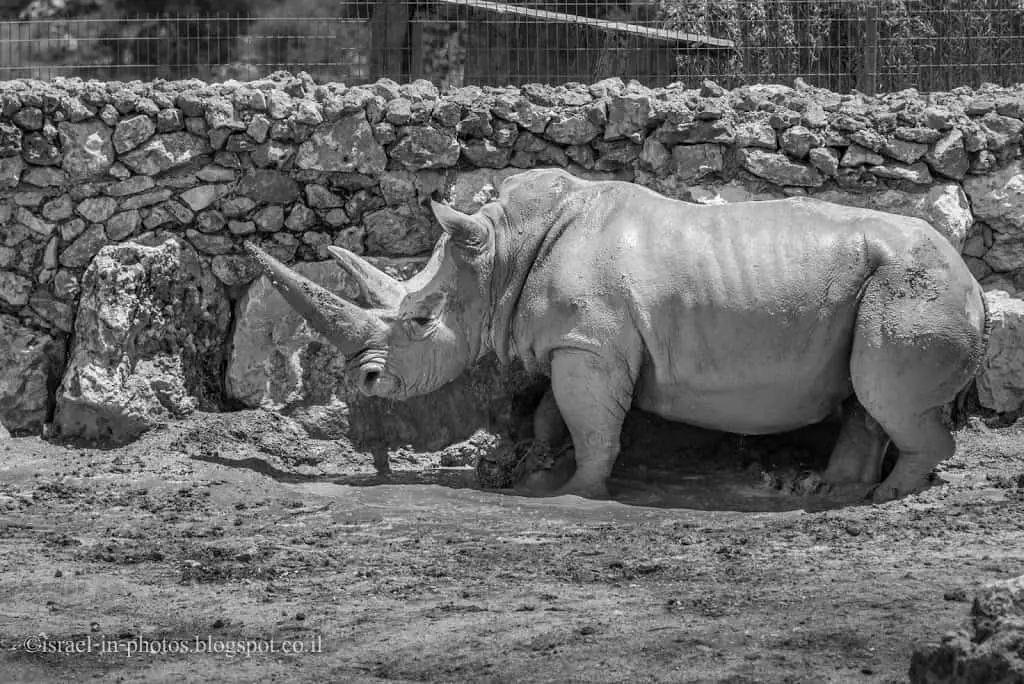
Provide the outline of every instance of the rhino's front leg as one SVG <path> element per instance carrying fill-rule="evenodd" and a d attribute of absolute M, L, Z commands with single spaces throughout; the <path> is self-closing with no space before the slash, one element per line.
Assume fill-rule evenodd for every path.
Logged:
<path fill-rule="evenodd" d="M 622 424 L 631 404 L 636 375 L 631 365 L 621 358 L 606 358 L 591 352 L 569 349 L 554 352 L 552 359 L 552 390 L 557 407 L 569 430 L 573 441 L 576 469 L 569 481 L 556 491 L 554 495 L 573 494 L 588 497 L 600 498 L 608 496 L 606 481 L 610 474 L 619 453 Z"/>

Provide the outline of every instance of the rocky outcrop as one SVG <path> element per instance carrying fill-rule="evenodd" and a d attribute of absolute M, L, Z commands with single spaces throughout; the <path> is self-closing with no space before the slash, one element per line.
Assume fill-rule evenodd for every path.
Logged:
<path fill-rule="evenodd" d="M 992 329 L 986 359 L 977 379 L 979 400 L 982 406 L 998 412 L 1016 412 L 1024 408 L 1024 300 L 1014 297 L 1002 290 L 994 290 L 986 293 Z"/>
<path fill-rule="evenodd" d="M 12 316 L 0 315 L 0 367 L 0 429 L 13 435 L 38 434 L 52 413 L 54 392 L 60 380 L 64 364 L 65 340 L 25 326 Z"/>
<path fill-rule="evenodd" d="M 988 585 L 978 592 L 973 601 L 968 622 L 963 628 L 944 637 L 940 643 L 923 647 L 913 652 L 909 675 L 911 684 L 988 684 L 997 683 L 1018 684 L 1024 681 L 1024 576 Z"/>
<path fill-rule="evenodd" d="M 58 433 L 65 437 L 118 442 L 132 439 L 151 427 L 199 408 L 216 409 L 221 405 L 220 377 L 229 320 L 229 303 L 223 288 L 192 248 L 174 236 L 161 239 L 154 236 L 143 244 L 129 242 L 102 248 L 85 273 L 68 366 L 57 395 L 54 423 Z"/>

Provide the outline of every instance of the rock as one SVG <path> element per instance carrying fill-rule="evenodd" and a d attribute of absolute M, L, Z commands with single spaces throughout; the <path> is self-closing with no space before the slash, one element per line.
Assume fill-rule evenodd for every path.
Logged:
<path fill-rule="evenodd" d="M 14 125 L 4 122 L 0 122 L 0 157 L 6 157 L 15 156 L 21 153 L 23 136 L 21 129 Z"/>
<path fill-rule="evenodd" d="M 289 213 L 285 221 L 285 227 L 294 232 L 301 232 L 315 225 L 318 219 L 316 213 L 308 207 L 300 203 L 296 203 Z"/>
<path fill-rule="evenodd" d="M 70 196 L 66 194 L 61 194 L 44 204 L 42 208 L 42 214 L 45 219 L 49 221 L 60 221 L 71 217 L 74 210 L 74 205 Z"/>
<path fill-rule="evenodd" d="M 260 274 L 260 268 L 249 256 L 235 255 L 218 255 L 213 257 L 211 264 L 214 275 L 223 283 L 229 287 L 233 287 L 249 283 Z"/>
<path fill-rule="evenodd" d="M 363 218 L 367 233 L 366 246 L 371 253 L 378 253 L 390 256 L 411 256 L 425 253 L 431 250 L 438 236 L 432 230 L 433 224 L 426 214 L 418 211 L 414 212 L 407 204 L 396 207 L 391 207 L 368 213 Z"/>
<path fill-rule="evenodd" d="M 225 128 L 231 130 L 245 130 L 246 125 L 239 117 L 233 105 L 233 103 L 222 97 L 208 97 L 205 103 L 205 117 L 208 127 L 212 130 L 220 128 Z"/>
<path fill-rule="evenodd" d="M 230 168 L 226 168 L 218 165 L 206 165 L 195 174 L 201 180 L 208 183 L 221 183 L 230 182 L 236 179 L 236 171 Z"/>
<path fill-rule="evenodd" d="M 185 232 L 186 237 L 191 244 L 199 251 L 209 255 L 221 255 L 229 253 L 234 249 L 234 242 L 230 236 L 222 234 L 205 234 L 188 228 Z"/>
<path fill-rule="evenodd" d="M 12 307 L 22 307 L 28 303 L 29 296 L 34 286 L 33 280 L 21 274 L 10 271 L 0 270 L 0 302 Z"/>
<path fill-rule="evenodd" d="M 320 209 L 340 207 L 344 205 L 344 199 L 324 186 L 316 184 L 307 184 L 305 189 L 307 204 L 311 207 Z"/>
<path fill-rule="evenodd" d="M 462 142 L 462 154 L 472 165 L 482 168 L 492 168 L 499 169 L 508 166 L 512 153 L 512 149 L 508 147 L 499 147 L 490 140 L 475 139 Z"/>
<path fill-rule="evenodd" d="M 21 178 L 21 174 L 24 168 L 24 162 L 20 156 L 0 158 L 0 189 L 9 189 L 17 187 Z M 38 171 L 45 171 L 41 167 Z"/>
<path fill-rule="evenodd" d="M 810 150 L 821 145 L 821 138 L 816 134 L 803 126 L 794 126 L 783 131 L 781 135 L 781 146 L 784 152 L 796 159 L 801 160 L 806 158 Z"/>
<path fill-rule="evenodd" d="M 72 304 L 59 300 L 43 286 L 35 290 L 29 299 L 29 306 L 39 317 L 53 328 L 64 333 L 71 333 L 74 319 L 74 309 Z"/>
<path fill-rule="evenodd" d="M 405 171 L 397 171 L 384 174 L 380 179 L 380 189 L 386 203 L 391 205 L 414 201 L 416 197 L 416 181 L 415 174 Z"/>
<path fill-rule="evenodd" d="M 840 164 L 843 167 L 855 167 L 867 164 L 876 165 L 884 163 L 884 158 L 880 155 L 868 149 L 856 144 L 849 146 L 847 150 L 843 155 Z"/>
<path fill-rule="evenodd" d="M 283 204 L 292 202 L 299 198 L 299 185 L 290 175 L 278 171 L 265 169 L 255 169 L 252 173 L 243 177 L 239 182 L 236 192 L 241 195 L 261 203 Z"/>
<path fill-rule="evenodd" d="M 173 191 L 166 188 L 162 188 L 149 192 L 131 196 L 121 201 L 120 207 L 125 210 L 138 209 L 158 204 L 167 200 L 173 195 Z"/>
<path fill-rule="evenodd" d="M 150 247 L 131 242 L 108 246 L 101 251 L 85 273 L 69 364 L 57 394 L 54 425 L 61 436 L 118 443 L 132 440 L 151 427 L 201 408 L 214 411 L 220 406 L 219 379 L 230 318 L 230 305 L 223 289 L 192 249 L 176 238 L 170 238 Z"/>
<path fill-rule="evenodd" d="M 136 173 L 152 176 L 188 163 L 200 156 L 211 153 L 212 149 L 206 139 L 184 132 L 177 132 L 155 136 L 141 146 L 121 156 L 119 160 Z"/>
<path fill-rule="evenodd" d="M 970 165 L 970 160 L 964 144 L 963 133 L 958 129 L 953 129 L 933 144 L 926 156 L 926 161 L 933 171 L 949 178 L 962 179 L 966 174 Z"/>
<path fill-rule="evenodd" d="M 986 136 L 988 149 L 993 151 L 1002 149 L 1010 145 L 1021 141 L 1021 133 L 1024 128 L 1024 122 L 1018 119 L 994 113 L 988 113 L 979 122 L 979 126 Z"/>
<path fill-rule="evenodd" d="M 979 399 L 982 406 L 1000 412 L 1011 412 L 1024 408 L 1024 301 L 1010 296 L 1006 291 L 992 290 L 985 293 L 988 305 L 992 331 L 985 361 L 977 379 Z"/>
<path fill-rule="evenodd" d="M 665 145 L 653 137 L 645 138 L 640 156 L 640 160 L 642 164 L 657 174 L 661 174 L 668 171 L 669 163 L 671 156 Z"/>
<path fill-rule="evenodd" d="M 1009 233 L 1004 232 L 995 234 L 994 243 L 984 256 L 984 260 L 988 266 L 997 271 L 1006 272 L 1018 269 L 1024 261 L 1024 234 L 1016 232 Z"/>
<path fill-rule="evenodd" d="M 1024 576 L 988 584 L 977 593 L 972 603 L 969 620 L 964 627 L 943 637 L 942 641 L 916 649 L 912 655 L 909 676 L 910 684 L 984 684 L 993 683 L 1018 684 L 1024 681 L 1024 659 L 1021 652 L 1021 645 L 1024 641 Z"/>
<path fill-rule="evenodd" d="M 104 194 L 115 197 L 121 197 L 135 194 L 149 190 L 155 187 L 155 182 L 150 176 L 133 176 L 107 187 Z"/>
<path fill-rule="evenodd" d="M 604 130 L 604 140 L 610 140 L 625 138 L 635 139 L 643 134 L 650 119 L 650 98 L 645 94 L 628 93 L 611 97 L 608 104 L 608 122 Z"/>
<path fill-rule="evenodd" d="M 721 145 L 712 144 L 700 144 L 696 145 L 679 145 L 673 148 L 672 155 L 675 173 L 681 180 L 688 181 L 698 180 L 708 175 L 722 170 L 724 163 L 724 158 Z"/>
<path fill-rule="evenodd" d="M 921 185 L 926 185 L 932 183 L 932 177 L 928 167 L 924 162 L 918 162 L 910 165 L 891 163 L 883 164 L 871 167 L 870 172 L 876 176 L 882 178 L 895 180 L 906 181 Z"/>
<path fill-rule="evenodd" d="M 1024 165 L 1016 160 L 988 175 L 970 176 L 963 183 L 964 190 L 970 199 L 976 219 L 984 222 L 994 229 L 1002 231 L 1024 231 Z"/>
<path fill-rule="evenodd" d="M 588 108 L 580 110 L 568 115 L 556 113 L 556 118 L 549 123 L 544 136 L 553 142 L 565 145 L 579 145 L 588 143 L 601 133 L 601 127 L 588 116 Z"/>
<path fill-rule="evenodd" d="M 113 214 L 117 207 L 117 202 L 114 198 L 108 197 L 95 197 L 88 198 L 79 203 L 76 210 L 78 214 L 88 221 L 94 223 L 100 223 L 106 221 Z"/>
<path fill-rule="evenodd" d="M 406 127 L 403 137 L 391 148 L 390 155 L 393 160 L 398 162 L 411 171 L 433 168 L 449 168 L 457 163 L 461 153 L 461 147 L 456 137 L 432 127 L 424 126 Z"/>
<path fill-rule="evenodd" d="M 811 149 L 808 153 L 808 158 L 812 166 L 817 169 L 826 176 L 831 177 L 835 176 L 839 167 L 839 158 L 836 152 L 829 148 L 822 147 Z"/>
<path fill-rule="evenodd" d="M 22 149 L 22 157 L 26 162 L 39 166 L 54 166 L 61 163 L 62 156 L 59 148 L 45 136 L 39 133 L 30 133 L 25 137 Z"/>
<path fill-rule="evenodd" d="M 743 167 L 755 175 L 770 181 L 779 185 L 812 187 L 819 186 L 824 183 L 824 178 L 817 169 L 805 165 L 792 162 L 783 154 L 757 149 L 745 148 L 738 151 L 740 161 Z"/>
<path fill-rule="evenodd" d="M 58 127 L 63 153 L 62 169 L 71 180 L 83 180 L 103 175 L 110 169 L 115 160 L 115 152 L 111 139 L 110 129 L 99 120 L 79 123 L 59 122 Z"/>
<path fill-rule="evenodd" d="M 260 210 L 253 218 L 254 222 L 259 229 L 266 232 L 276 232 L 282 228 L 285 220 L 283 207 L 276 205 L 271 205 Z"/>
<path fill-rule="evenodd" d="M 14 123 L 26 130 L 33 131 L 42 129 L 44 120 L 43 113 L 39 108 L 29 106 L 23 108 L 12 117 Z"/>
<path fill-rule="evenodd" d="M 192 211 L 201 211 L 211 205 L 218 199 L 229 192 L 230 186 L 226 185 L 202 185 L 185 191 L 180 196 L 181 200 L 185 202 Z"/>
<path fill-rule="evenodd" d="M 244 221 L 232 220 L 228 222 L 228 229 L 231 234 L 236 235 L 247 235 L 256 232 L 256 224 L 252 221 Z"/>
<path fill-rule="evenodd" d="M 108 242 L 102 225 L 94 224 L 77 237 L 69 247 L 65 248 L 60 257 L 61 265 L 71 268 L 81 268 L 87 266 L 95 254 Z"/>
<path fill-rule="evenodd" d="M 63 371 L 65 347 L 64 339 L 26 327 L 12 316 L 0 314 L 0 338 L 5 342 L 0 347 L 0 426 L 13 435 L 40 434 L 53 408 L 53 396 Z"/>
<path fill-rule="evenodd" d="M 137 147 L 153 136 L 156 132 L 156 125 L 148 115 L 139 115 L 119 121 L 113 135 L 113 142 L 115 150 L 120 154 L 124 153 Z"/>
<path fill-rule="evenodd" d="M 116 214 L 110 218 L 106 226 L 106 234 L 109 240 L 114 241 L 120 241 L 125 239 L 134 233 L 138 228 L 141 223 L 141 216 L 138 210 L 130 210 Z"/>
<path fill-rule="evenodd" d="M 667 145 L 706 143 L 733 144 L 735 137 L 735 131 L 731 123 L 725 120 L 704 120 L 681 123 L 674 123 L 668 120 L 658 128 L 655 135 L 659 141 Z"/>
<path fill-rule="evenodd" d="M 883 154 L 889 157 L 905 164 L 912 164 L 920 159 L 928 151 L 929 147 L 927 144 L 902 140 L 898 138 L 888 138 L 885 142 L 881 150 Z"/>
<path fill-rule="evenodd" d="M 20 206 L 15 215 L 18 223 L 28 228 L 35 234 L 44 238 L 48 238 L 54 233 L 55 225 L 41 220 L 34 214 L 26 208 Z"/>
<path fill-rule="evenodd" d="M 738 147 L 758 147 L 773 150 L 777 149 L 776 130 L 765 121 L 754 121 L 737 124 L 735 131 L 735 145 Z"/>
<path fill-rule="evenodd" d="M 322 171 L 355 172 L 377 176 L 382 173 L 387 165 L 388 159 L 383 148 L 374 138 L 373 131 L 364 114 L 361 112 L 344 116 L 337 121 L 321 124 L 313 132 L 309 140 L 300 145 L 295 162 L 299 168 Z"/>

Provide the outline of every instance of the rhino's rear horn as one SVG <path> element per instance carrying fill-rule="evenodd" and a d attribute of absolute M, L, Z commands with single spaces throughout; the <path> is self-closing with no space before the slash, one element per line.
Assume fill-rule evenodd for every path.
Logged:
<path fill-rule="evenodd" d="M 364 310 L 329 291 L 289 268 L 247 240 L 243 245 L 248 253 L 255 258 L 270 281 L 292 307 L 309 322 L 312 327 L 326 337 L 347 357 L 354 356 L 367 347 L 368 340 L 380 331 L 382 324 L 371 312 Z"/>
<path fill-rule="evenodd" d="M 360 295 L 357 303 L 363 306 L 392 309 L 397 308 L 406 292 L 402 283 L 374 266 L 350 251 L 340 247 L 328 246 L 327 250 L 360 287 Z"/>
<path fill-rule="evenodd" d="M 431 205 L 434 214 L 440 225 L 449 236 L 454 244 L 472 250 L 481 248 L 487 242 L 487 229 L 473 217 L 448 206 L 432 200 Z"/>

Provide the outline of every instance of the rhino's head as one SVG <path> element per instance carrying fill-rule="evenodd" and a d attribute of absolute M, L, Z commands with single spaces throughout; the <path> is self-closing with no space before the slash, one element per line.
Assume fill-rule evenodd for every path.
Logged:
<path fill-rule="evenodd" d="M 490 284 L 494 253 L 494 227 L 486 211 L 469 216 L 444 205 L 433 203 L 433 211 L 445 233 L 436 245 L 425 268 L 407 281 L 398 281 L 348 250 L 329 246 L 330 253 L 359 285 L 359 294 L 352 303 L 306 279 L 250 243 L 245 246 L 290 305 L 344 354 L 353 381 L 365 395 L 402 399 L 428 393 L 455 379 L 487 349 L 491 309 Z"/>

